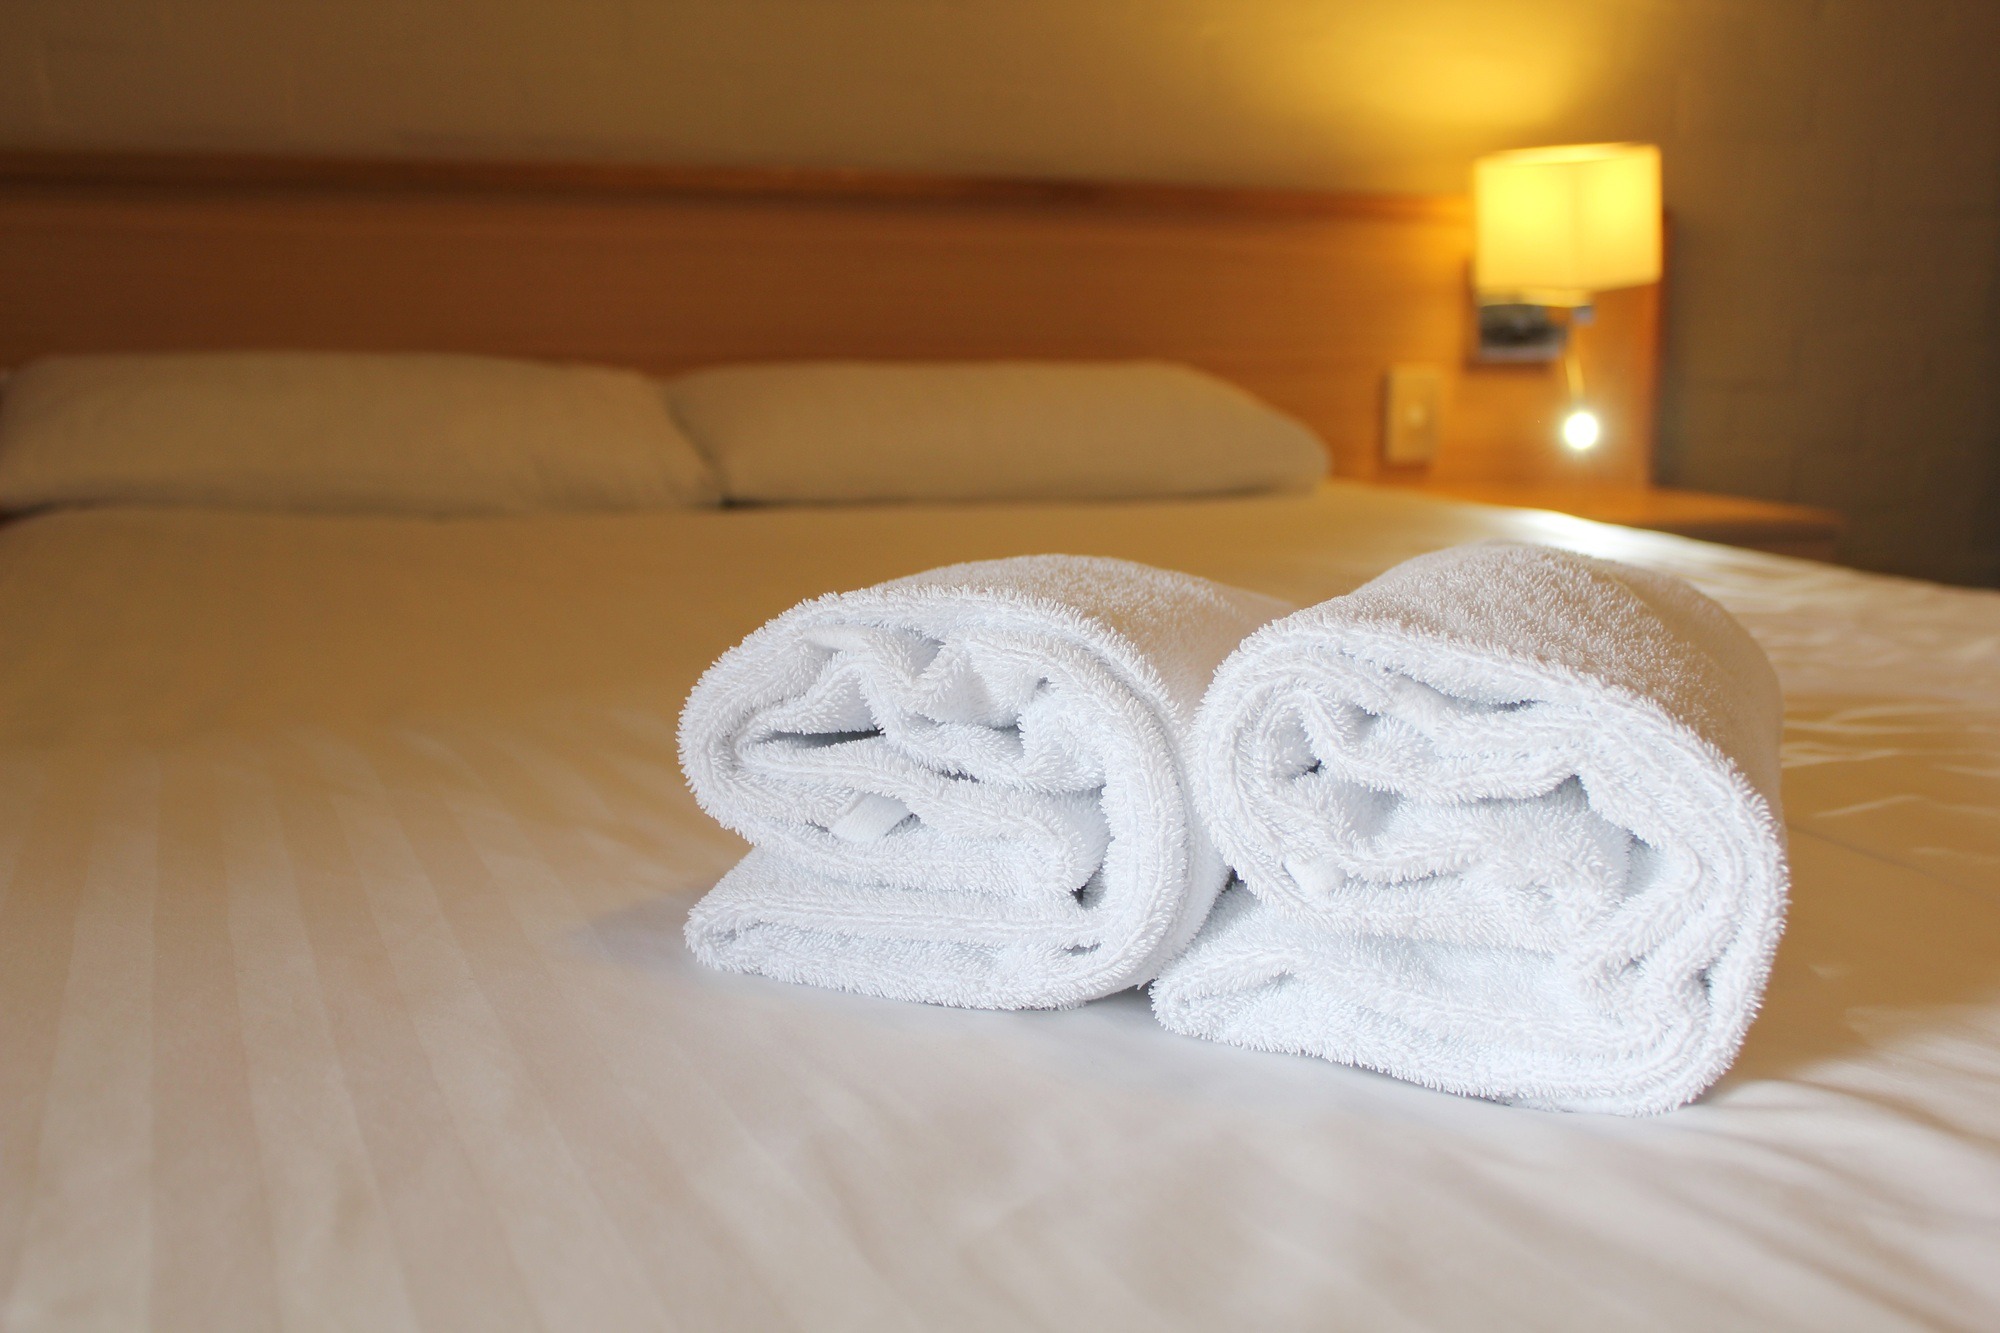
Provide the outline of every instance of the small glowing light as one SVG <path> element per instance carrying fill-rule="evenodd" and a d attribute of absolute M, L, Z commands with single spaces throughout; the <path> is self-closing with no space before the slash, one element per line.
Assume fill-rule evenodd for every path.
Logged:
<path fill-rule="evenodd" d="M 1570 449 L 1579 452 L 1587 451 L 1597 444 L 1601 435 L 1601 423 L 1593 412 L 1580 409 L 1570 413 L 1563 421 L 1561 429 L 1562 439 Z"/>

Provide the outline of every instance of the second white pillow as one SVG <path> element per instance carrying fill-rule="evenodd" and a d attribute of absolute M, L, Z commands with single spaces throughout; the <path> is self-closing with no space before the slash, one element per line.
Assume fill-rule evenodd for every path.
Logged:
<path fill-rule="evenodd" d="M 694 372 L 667 385 L 668 398 L 678 422 L 718 469 L 726 498 L 747 501 L 1005 500 L 1102 499 L 1310 489 L 1326 472 L 1326 451 L 1311 429 L 1230 383 L 1185 366 L 1150 362 L 1080 363 L 1040 362 L 917 363 L 831 361 L 730 366 Z"/>

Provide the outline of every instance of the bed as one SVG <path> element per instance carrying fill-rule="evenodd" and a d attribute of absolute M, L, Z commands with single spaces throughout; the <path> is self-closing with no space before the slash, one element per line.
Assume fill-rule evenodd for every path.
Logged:
<path fill-rule="evenodd" d="M 127 506 L 53 509 L 0 525 L 0 1318 L 9 1328 L 878 1328 L 1991 1327 L 2000 1309 L 2000 598 L 1536 513 L 1454 504 L 1333 480 L 1309 494 L 1090 502 L 790 505 L 448 519 Z M 1692 1108 L 1641 1121 L 1536 1112 L 1438 1094 L 1359 1071 L 1173 1037 L 1133 992 L 1063 1013 L 976 1013 L 874 1000 L 697 969 L 680 941 L 686 909 L 743 850 L 696 809 L 674 768 L 674 717 L 703 666 L 800 598 L 951 561 L 1051 550 L 1160 563 L 1304 604 L 1343 592 L 1410 555 L 1496 535 L 1548 543 L 1681 573 L 1735 612 L 1770 654 L 1787 689 L 1785 798 L 1795 885 L 1790 923 L 1765 1006 L 1730 1076 Z"/>

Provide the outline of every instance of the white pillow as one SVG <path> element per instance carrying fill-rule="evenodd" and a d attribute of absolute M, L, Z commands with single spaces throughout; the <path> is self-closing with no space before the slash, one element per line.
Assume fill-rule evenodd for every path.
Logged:
<path fill-rule="evenodd" d="M 706 505 L 720 499 L 713 474 L 663 409 L 655 383 L 633 371 L 457 355 L 248 352 L 63 356 L 34 361 L 11 376 L 0 404 L 0 509 L 17 510 L 64 504 L 123 503 L 439 515 Z"/>
<path fill-rule="evenodd" d="M 1326 452 L 1310 429 L 1229 383 L 1184 366 L 1159 363 L 902 363 L 818 362 L 721 367 L 689 374 L 666 386 L 674 415 L 719 471 L 725 498 L 756 501 L 1090 499 L 1309 489 L 1326 473 Z"/>

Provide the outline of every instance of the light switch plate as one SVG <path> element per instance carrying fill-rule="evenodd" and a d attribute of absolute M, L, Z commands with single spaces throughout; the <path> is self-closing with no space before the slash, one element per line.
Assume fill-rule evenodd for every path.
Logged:
<path fill-rule="evenodd" d="M 1437 454 L 1443 408 L 1443 372 L 1438 366 L 1421 364 L 1392 365 L 1386 376 L 1383 441 L 1384 461 L 1392 465 L 1420 465 L 1430 463 Z"/>

